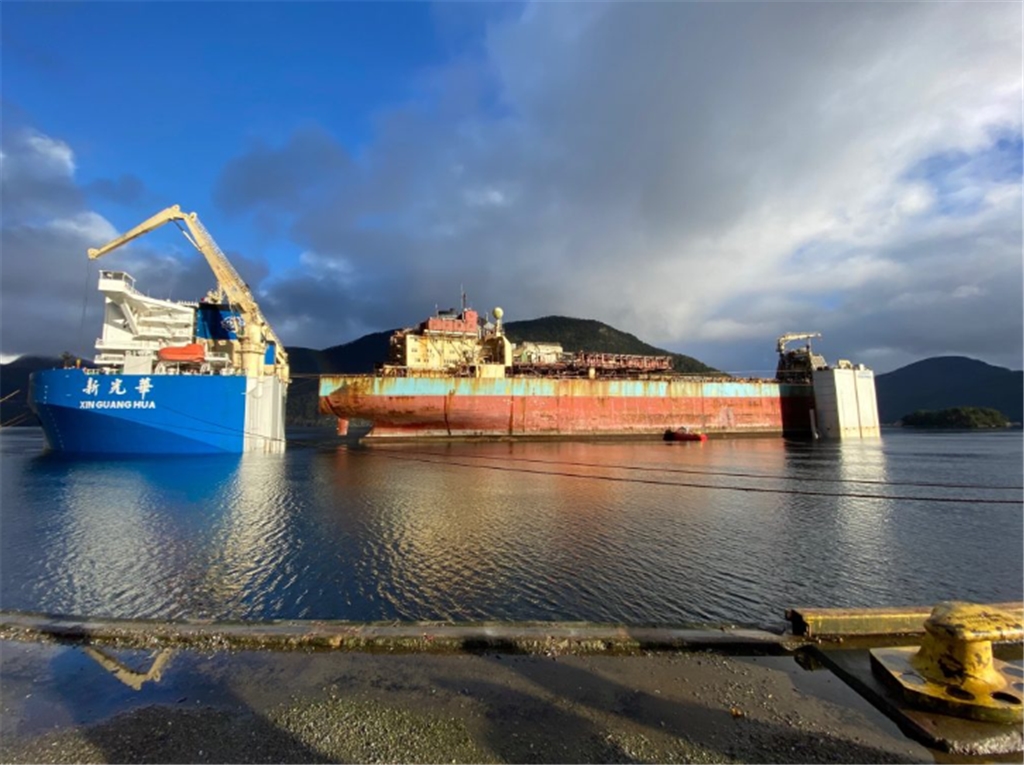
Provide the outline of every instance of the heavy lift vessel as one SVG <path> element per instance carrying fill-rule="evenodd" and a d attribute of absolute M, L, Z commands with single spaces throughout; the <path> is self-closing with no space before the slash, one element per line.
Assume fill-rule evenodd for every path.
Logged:
<path fill-rule="evenodd" d="M 175 223 L 192 246 L 204 256 L 217 284 L 199 303 L 154 299 L 138 291 L 131 276 L 122 271 L 99 271 L 99 288 L 105 297 L 103 332 L 96 344 L 95 368 L 70 368 L 39 371 L 30 377 L 29 404 L 40 419 L 48 445 L 52 450 L 88 454 L 146 454 L 277 451 L 284 448 L 285 403 L 290 374 L 286 349 L 264 317 L 253 294 L 194 212 L 185 213 L 176 205 L 163 210 L 107 244 L 88 250 L 89 259 L 96 259 L 168 223 Z"/>

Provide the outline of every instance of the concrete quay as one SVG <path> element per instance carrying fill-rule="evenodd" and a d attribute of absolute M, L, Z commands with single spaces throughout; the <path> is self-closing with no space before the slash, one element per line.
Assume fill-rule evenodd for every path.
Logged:
<path fill-rule="evenodd" d="M 241 624 L 70 619 L 41 615 L 0 613 L 0 760 L 7 762 L 917 762 L 970 760 L 920 745 L 830 671 L 804 669 L 794 652 L 811 641 L 791 635 L 744 629 L 671 629 L 572 624 L 354 624 L 322 622 L 281 622 Z M 1021 762 L 1018 755 L 987 757 L 985 761 Z"/>

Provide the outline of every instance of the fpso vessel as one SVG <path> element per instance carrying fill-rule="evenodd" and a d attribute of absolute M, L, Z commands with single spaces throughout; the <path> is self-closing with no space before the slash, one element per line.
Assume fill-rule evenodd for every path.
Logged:
<path fill-rule="evenodd" d="M 371 375 L 337 375 L 320 377 L 320 412 L 337 416 L 339 433 L 347 433 L 349 419 L 369 420 L 372 426 L 367 438 L 663 436 L 682 427 L 698 433 L 848 437 L 878 435 L 878 424 L 872 371 L 842 361 L 832 370 L 809 346 L 787 351 L 787 342 L 817 335 L 795 333 L 778 338 L 779 366 L 776 379 L 739 379 L 726 376 L 674 374 L 671 357 L 578 352 L 566 354 L 560 345 L 526 342 L 515 346 L 503 333 L 501 308 L 493 309 L 494 323 L 482 320 L 475 310 L 464 308 L 461 313 L 442 311 L 415 327 L 398 331 L 390 339 L 390 360 Z"/>

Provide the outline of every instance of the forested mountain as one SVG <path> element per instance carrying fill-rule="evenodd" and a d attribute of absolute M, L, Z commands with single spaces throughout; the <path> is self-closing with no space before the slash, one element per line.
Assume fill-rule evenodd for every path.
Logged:
<path fill-rule="evenodd" d="M 935 411 L 963 407 L 991 408 L 1000 411 L 1012 422 L 1024 422 L 1024 372 L 998 367 L 967 357 L 950 356 L 929 358 L 876 377 L 876 385 L 880 420 L 884 423 L 894 423 L 907 415 L 919 410 Z"/>

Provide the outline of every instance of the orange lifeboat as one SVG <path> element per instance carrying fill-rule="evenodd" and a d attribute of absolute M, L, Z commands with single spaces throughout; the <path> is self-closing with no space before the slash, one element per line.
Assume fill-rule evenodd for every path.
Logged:
<path fill-rule="evenodd" d="M 167 347 L 158 350 L 158 357 L 160 361 L 182 363 L 202 363 L 205 359 L 205 346 L 198 343 L 194 343 L 185 346 Z"/>

